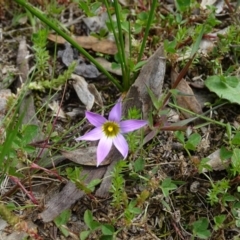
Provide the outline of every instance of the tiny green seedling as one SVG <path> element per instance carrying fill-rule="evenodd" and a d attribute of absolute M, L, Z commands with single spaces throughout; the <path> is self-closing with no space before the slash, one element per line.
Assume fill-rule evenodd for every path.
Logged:
<path fill-rule="evenodd" d="M 103 240 L 113 240 L 114 238 L 115 230 L 113 226 L 109 224 L 102 224 L 94 219 L 91 211 L 90 210 L 86 210 L 84 214 L 84 221 L 88 228 L 88 230 L 82 231 L 79 236 L 80 238 L 80 240 L 83 240 L 88 239 L 88 238 L 90 235 L 98 230 L 101 230 L 102 234 L 98 239 Z"/>
<path fill-rule="evenodd" d="M 194 222 L 193 225 L 193 234 L 194 236 L 199 238 L 202 239 L 208 239 L 211 235 L 211 233 L 209 229 L 208 230 L 209 226 L 209 222 L 207 218 L 200 218 L 200 219 Z"/>
<path fill-rule="evenodd" d="M 69 235 L 69 231 L 66 225 L 68 222 L 71 215 L 71 214 L 70 210 L 65 210 L 63 211 L 62 211 L 60 215 L 54 219 L 54 222 L 59 229 L 65 237 L 68 237 Z"/>

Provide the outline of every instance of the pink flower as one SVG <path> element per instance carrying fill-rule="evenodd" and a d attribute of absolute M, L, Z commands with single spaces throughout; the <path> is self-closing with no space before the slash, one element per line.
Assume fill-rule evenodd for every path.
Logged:
<path fill-rule="evenodd" d="M 104 117 L 98 114 L 92 112 L 86 111 L 86 117 L 91 124 L 95 126 L 95 128 L 89 132 L 82 136 L 76 139 L 77 141 L 82 140 L 86 140 L 93 141 L 100 140 L 97 148 L 97 166 L 99 166 L 104 160 L 110 151 L 113 143 L 115 146 L 125 159 L 128 153 L 128 145 L 125 139 L 122 134 L 130 132 L 138 129 L 146 125 L 148 121 L 142 120 L 127 120 L 121 121 L 122 109 L 122 103 L 120 100 L 112 109 L 109 114 L 108 120 Z"/>

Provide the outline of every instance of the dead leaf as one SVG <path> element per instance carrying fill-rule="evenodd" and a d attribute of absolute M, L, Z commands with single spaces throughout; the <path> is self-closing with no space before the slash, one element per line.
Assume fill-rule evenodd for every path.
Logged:
<path fill-rule="evenodd" d="M 100 73 L 96 67 L 96 66 L 90 63 L 87 64 L 85 60 L 79 55 L 77 51 L 74 52 L 74 50 L 71 46 L 71 45 L 66 43 L 65 45 L 65 49 L 61 51 L 58 51 L 58 57 L 61 57 L 63 63 L 68 67 L 74 61 L 76 62 L 76 66 L 74 70 L 74 73 L 87 78 L 97 78 L 100 74 Z"/>
<path fill-rule="evenodd" d="M 66 117 L 64 111 L 63 111 L 61 107 L 60 109 L 59 103 L 58 101 L 53 101 L 53 102 L 48 104 L 48 107 L 53 111 L 53 115 L 63 119 L 67 118 Z"/>
<path fill-rule="evenodd" d="M 17 66 L 19 70 L 20 74 L 20 78 L 19 79 L 16 83 L 17 86 L 15 87 L 19 88 L 22 86 L 22 82 L 23 83 L 27 80 L 29 71 L 29 67 L 28 60 L 29 52 L 27 48 L 26 38 L 25 40 L 25 38 L 21 40 L 19 44 L 17 58 Z"/>
<path fill-rule="evenodd" d="M 9 89 L 4 89 L 0 90 L 0 120 L 1 120 L 5 117 L 7 108 L 7 104 L 8 98 L 11 98 L 9 97 L 14 96 L 11 92 L 11 90 Z"/>
<path fill-rule="evenodd" d="M 207 162 L 207 166 L 208 164 L 212 169 L 216 171 L 220 171 L 226 169 L 229 165 L 231 161 L 230 159 L 228 160 L 222 161 L 220 157 L 220 149 L 218 149 L 207 157 L 207 158 L 211 159 Z M 208 170 L 204 168 L 203 168 L 202 172 L 207 172 L 210 170 Z"/>
<path fill-rule="evenodd" d="M 95 66 L 96 65 L 90 64 L 86 64 L 83 60 L 79 59 L 77 62 L 77 64 L 75 68 L 74 73 L 75 73 L 84 77 L 89 78 L 97 78 L 100 74 L 100 72 L 98 70 Z"/>
<path fill-rule="evenodd" d="M 111 55 L 115 55 L 117 52 L 117 47 L 115 42 L 105 39 L 98 39 L 92 36 L 83 36 L 79 37 L 73 36 L 71 37 L 82 47 L 86 49 L 91 49 L 94 51 L 102 53 Z M 48 39 L 59 44 L 65 44 L 66 42 L 66 40 L 60 36 L 55 35 L 53 34 L 49 34 L 48 37 Z"/>
<path fill-rule="evenodd" d="M 202 9 L 207 9 L 207 6 L 215 6 L 216 8 L 216 13 L 221 13 L 223 9 L 224 4 L 224 0 L 202 0 L 201 5 Z"/>
<path fill-rule="evenodd" d="M 177 103 L 179 106 L 189 110 L 195 113 L 200 114 L 202 113 L 202 109 L 201 106 L 195 97 L 193 92 L 191 88 L 188 84 L 185 79 L 182 79 L 176 88 L 178 90 L 182 93 L 185 94 L 180 96 L 177 96 L 176 99 Z M 177 71 L 172 70 L 171 75 L 171 79 L 172 85 L 173 85 L 178 75 L 176 72 Z M 192 115 L 183 111 L 182 110 L 182 114 L 185 118 L 189 118 L 193 116 Z M 183 95 L 187 95 L 185 96 Z"/>
<path fill-rule="evenodd" d="M 102 65 L 107 71 L 117 75 L 122 76 L 122 72 L 121 68 L 113 69 L 112 67 L 112 63 L 107 61 L 105 58 L 96 58 L 96 61 L 98 61 L 98 63 Z"/>
<path fill-rule="evenodd" d="M 75 82 L 74 81 L 73 86 L 79 98 L 86 107 L 87 110 L 91 110 L 93 106 L 95 99 L 91 92 L 90 92 L 88 88 L 88 84 L 83 77 L 79 76 L 75 74 L 72 74 L 71 77 Z"/>
<path fill-rule="evenodd" d="M 101 29 L 106 29 L 107 31 L 106 22 L 107 18 L 108 20 L 108 15 L 106 11 L 102 12 L 99 15 L 91 17 L 83 18 L 83 21 L 86 25 L 89 28 L 90 32 L 99 33 Z"/>
<path fill-rule="evenodd" d="M 103 108 L 103 101 L 101 95 L 97 89 L 94 84 L 88 84 L 88 89 L 94 97 L 95 101 L 96 104 L 102 108 Z"/>
<path fill-rule="evenodd" d="M 149 58 L 147 62 L 142 68 L 138 77 L 130 88 L 125 98 L 123 106 L 123 113 L 126 117 L 128 109 L 135 107 L 141 110 L 144 119 L 148 119 L 149 112 L 152 110 L 153 103 L 152 102 L 148 92 L 148 87 L 158 100 L 162 94 L 162 88 L 164 80 L 166 67 L 166 59 L 164 53 L 163 47 L 159 47 L 155 53 Z"/>
<path fill-rule="evenodd" d="M 78 164 L 80 164 L 86 166 L 96 166 L 96 157 L 97 147 L 95 146 L 87 146 L 89 147 L 77 149 L 72 151 L 61 151 L 62 155 L 68 159 Z M 101 166 L 107 165 L 111 162 L 107 161 L 103 161 L 100 165 Z"/>

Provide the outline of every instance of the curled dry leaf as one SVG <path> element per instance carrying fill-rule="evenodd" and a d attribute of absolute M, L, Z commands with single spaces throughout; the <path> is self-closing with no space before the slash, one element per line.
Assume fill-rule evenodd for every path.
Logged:
<path fill-rule="evenodd" d="M 94 84 L 88 84 L 88 90 L 91 92 L 95 99 L 95 103 L 99 106 L 103 108 L 103 101 L 101 95 L 97 89 Z"/>
<path fill-rule="evenodd" d="M 112 67 L 112 63 L 108 61 L 104 58 L 96 58 L 96 59 L 100 65 L 101 64 L 107 71 L 117 75 L 122 76 L 122 72 L 121 68 L 113 69 Z"/>
<path fill-rule="evenodd" d="M 65 114 L 61 107 L 59 106 L 59 102 L 57 101 L 53 101 L 53 102 L 48 104 L 49 108 L 53 111 L 53 115 L 58 117 L 64 119 L 66 118 Z"/>
<path fill-rule="evenodd" d="M 98 39 L 92 36 L 83 36 L 79 37 L 73 36 L 72 38 L 82 47 L 86 49 L 91 49 L 94 51 L 102 53 L 111 55 L 115 55 L 117 52 L 117 47 L 115 43 L 115 42 L 105 39 Z M 54 42 L 61 44 L 65 44 L 66 42 L 67 41 L 63 38 L 59 36 L 53 34 L 49 34 L 48 37 L 48 39 Z"/>
<path fill-rule="evenodd" d="M 73 86 L 79 98 L 86 107 L 87 110 L 91 110 L 93 106 L 95 99 L 93 95 L 89 90 L 88 88 L 88 84 L 83 77 L 79 76 L 75 74 L 72 74 L 71 77 L 74 81 Z"/>
<path fill-rule="evenodd" d="M 97 147 L 95 146 L 89 146 L 86 148 L 77 149 L 73 151 L 61 151 L 62 155 L 68 159 L 78 164 L 86 166 L 96 166 L 96 155 Z M 104 161 L 99 165 L 102 166 L 107 165 L 111 162 L 109 161 Z"/>
<path fill-rule="evenodd" d="M 198 114 L 202 114 L 202 110 L 201 106 L 195 97 L 193 92 L 191 88 L 188 84 L 185 79 L 182 79 L 176 88 L 178 90 L 185 95 L 180 95 L 176 97 L 177 104 L 181 107 L 182 107 Z M 171 76 L 171 80 L 173 86 L 178 74 L 173 70 L 172 69 Z M 186 118 L 188 118 L 192 117 L 191 114 L 181 111 L 182 115 Z"/>

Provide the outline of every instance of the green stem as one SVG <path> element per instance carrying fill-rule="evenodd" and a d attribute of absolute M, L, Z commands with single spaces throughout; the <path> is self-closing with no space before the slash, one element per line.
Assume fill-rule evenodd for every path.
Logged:
<path fill-rule="evenodd" d="M 125 90 L 125 91 L 129 89 L 129 85 L 128 70 L 128 65 L 126 59 L 124 43 L 122 30 L 121 23 L 121 15 L 120 13 L 118 4 L 116 0 L 114 0 L 114 9 L 116 14 L 117 24 L 117 28 L 118 34 L 116 31 L 114 26 L 115 26 L 114 22 L 113 22 L 110 10 L 110 6 L 109 5 L 108 0 L 104 0 L 104 3 L 106 7 L 110 24 L 112 29 L 111 29 L 114 35 L 115 41 L 117 46 L 119 58 L 120 58 L 119 62 L 121 66 L 123 79 L 123 90 Z"/>
<path fill-rule="evenodd" d="M 123 90 L 122 87 L 116 79 L 98 63 L 91 55 L 80 46 L 79 46 L 77 42 L 73 40 L 70 36 L 65 33 L 55 25 L 55 23 L 48 19 L 36 9 L 32 6 L 29 4 L 24 1 L 26 0 L 15 0 L 18 4 L 25 8 L 34 15 L 47 25 L 57 33 L 61 36 L 75 48 L 85 57 L 91 62 L 105 75 L 110 79 L 117 88 L 121 91 Z"/>
<path fill-rule="evenodd" d="M 122 55 L 123 65 L 123 70 L 122 68 L 123 74 L 123 86 L 124 90 L 128 90 L 129 86 L 130 88 L 129 83 L 130 79 L 128 79 L 128 75 L 129 70 L 126 57 L 125 51 L 125 47 L 123 34 L 121 24 L 121 14 L 119 8 L 118 1 L 116 0 L 114 0 L 114 5 L 117 22 L 117 26 L 119 39 L 120 47 L 121 52 L 119 53 Z"/>
<path fill-rule="evenodd" d="M 149 16 L 147 24 L 144 35 L 143 40 L 141 46 L 140 53 L 139 53 L 137 62 L 140 62 L 142 58 L 143 53 L 145 49 L 146 42 L 148 37 L 150 28 L 153 20 L 156 7 L 157 3 L 157 0 L 153 0 L 153 4 L 152 2 L 151 7 L 149 14 Z"/>

